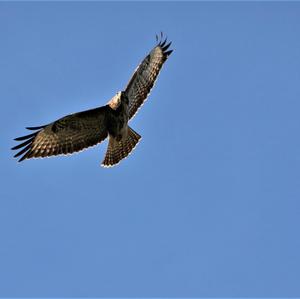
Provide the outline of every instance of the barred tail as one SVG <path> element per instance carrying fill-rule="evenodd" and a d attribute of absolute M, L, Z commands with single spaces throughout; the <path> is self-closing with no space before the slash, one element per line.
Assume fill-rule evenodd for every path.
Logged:
<path fill-rule="evenodd" d="M 139 134 L 129 127 L 128 128 L 128 134 L 126 139 L 124 140 L 118 141 L 114 138 L 110 136 L 109 138 L 109 142 L 106 154 L 104 159 L 101 165 L 104 167 L 111 167 L 117 164 L 123 159 L 127 157 L 133 150 L 134 149 L 141 138 Z"/>

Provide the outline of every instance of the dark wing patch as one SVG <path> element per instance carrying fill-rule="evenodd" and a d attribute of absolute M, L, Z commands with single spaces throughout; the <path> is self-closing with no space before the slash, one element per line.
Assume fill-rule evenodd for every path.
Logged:
<path fill-rule="evenodd" d="M 164 63 L 173 50 L 168 50 L 172 42 L 168 43 L 166 38 L 163 42 L 161 33 L 161 39 L 160 41 L 145 58 L 137 68 L 134 73 L 125 90 L 126 93 L 129 99 L 129 118 L 131 118 L 135 115 L 137 111 L 145 101 L 153 86 Z"/>
<path fill-rule="evenodd" d="M 21 149 L 14 157 L 22 156 L 19 160 L 19 162 L 29 158 L 54 156 L 64 154 L 69 154 L 80 151 L 86 148 L 97 144 L 104 140 L 108 136 L 107 125 L 107 106 L 102 107 L 77 113 L 66 116 L 46 126 L 32 127 L 26 128 L 30 130 L 38 130 L 37 132 L 21 137 L 14 139 L 17 141 L 24 141 L 11 149 L 13 150 Z"/>

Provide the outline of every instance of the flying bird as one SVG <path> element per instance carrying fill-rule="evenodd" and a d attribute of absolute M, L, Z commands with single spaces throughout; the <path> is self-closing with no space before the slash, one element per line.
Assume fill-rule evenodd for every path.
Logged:
<path fill-rule="evenodd" d="M 31 134 L 22 137 L 14 138 L 21 143 L 11 149 L 14 150 L 21 150 L 13 157 L 20 157 L 19 162 L 32 158 L 41 158 L 66 154 L 71 154 L 95 145 L 109 137 L 108 146 L 105 157 L 101 165 L 105 167 L 111 167 L 117 164 L 131 153 L 142 137 L 127 124 L 135 115 L 147 98 L 156 80 L 163 65 L 173 50 L 169 50 L 171 42 L 167 43 L 167 38 L 164 39 L 162 32 L 159 39 L 156 35 L 157 44 L 143 60 L 135 70 L 125 89 L 116 93 L 106 105 L 101 107 L 68 115 L 57 120 L 47 125 L 35 127 L 28 127 L 26 129 L 36 131 Z"/>

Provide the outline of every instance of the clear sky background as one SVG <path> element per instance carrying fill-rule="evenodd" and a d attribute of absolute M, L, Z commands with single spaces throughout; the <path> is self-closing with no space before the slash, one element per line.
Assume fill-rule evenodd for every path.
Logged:
<path fill-rule="evenodd" d="M 1 121 L 0 258 L 0 296 L 87 297 L 166 297 L 235 296 L 276 297 L 300 296 L 300 84 L 300 3 L 276 2 L 151 3 L 41 2 L 14 3 L 2 2 L 0 6 L 0 79 Z M 70 157 L 29 160 L 19 164 L 12 157 L 13 138 L 26 134 L 25 126 L 43 125 L 67 114 L 103 105 L 119 90 L 124 88 L 134 69 L 155 44 L 155 34 L 163 30 L 173 42 L 173 53 L 165 65 L 147 102 L 130 124 L 143 138 L 131 156 L 111 170 L 99 167 L 106 151 L 106 143 Z"/>

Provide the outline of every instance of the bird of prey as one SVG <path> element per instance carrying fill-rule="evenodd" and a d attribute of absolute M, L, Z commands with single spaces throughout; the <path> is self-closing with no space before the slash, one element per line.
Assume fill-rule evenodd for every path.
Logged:
<path fill-rule="evenodd" d="M 14 150 L 20 150 L 14 157 L 20 157 L 19 162 L 32 158 L 41 158 L 65 154 L 71 154 L 95 145 L 109 137 L 108 147 L 103 161 L 102 166 L 107 167 L 111 167 L 117 164 L 131 153 L 141 138 L 139 134 L 129 127 L 128 122 L 137 112 L 147 98 L 156 80 L 163 65 L 173 50 L 169 50 L 171 42 L 167 43 L 167 39 L 161 34 L 159 39 L 156 35 L 157 44 L 143 60 L 136 69 L 126 87 L 123 91 L 119 91 L 105 106 L 68 115 L 57 120 L 47 125 L 35 127 L 28 127 L 26 129 L 36 131 L 31 134 L 22 137 L 14 138 L 21 143 L 11 149 Z"/>

